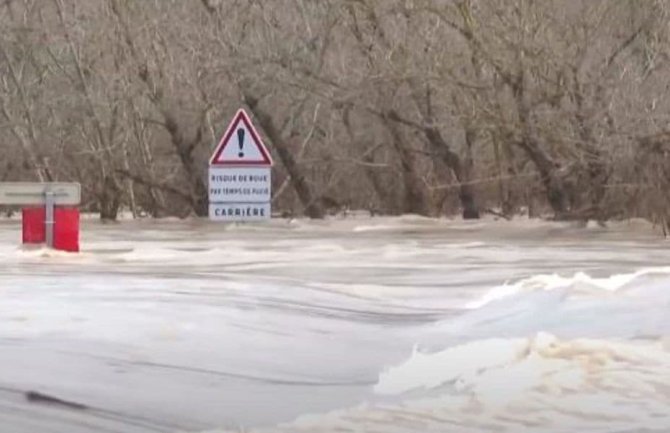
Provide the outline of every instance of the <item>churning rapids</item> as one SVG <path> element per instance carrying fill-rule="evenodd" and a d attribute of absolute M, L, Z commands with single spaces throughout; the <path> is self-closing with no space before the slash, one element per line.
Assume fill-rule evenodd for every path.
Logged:
<path fill-rule="evenodd" d="M 376 432 L 581 432 L 670 432 L 670 244 L 640 221 L 602 228 L 530 221 L 466 222 L 405 217 L 336 219 L 320 222 L 274 220 L 265 226 L 222 226 L 203 221 L 143 221 L 104 225 L 91 221 L 83 223 L 82 254 L 72 255 L 18 248 L 20 224 L 15 221 L 0 222 L 0 433 L 69 432 L 253 432 L 257 433 Z"/>

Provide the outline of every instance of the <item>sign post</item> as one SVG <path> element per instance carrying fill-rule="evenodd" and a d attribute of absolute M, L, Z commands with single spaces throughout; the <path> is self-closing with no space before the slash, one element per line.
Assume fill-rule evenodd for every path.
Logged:
<path fill-rule="evenodd" d="M 55 218 L 54 211 L 55 206 L 54 193 L 48 188 L 45 192 L 45 214 L 46 212 L 45 221 L 46 244 L 48 248 L 53 248 L 54 242 L 53 243 L 54 234 Z"/>
<path fill-rule="evenodd" d="M 79 204 L 81 199 L 81 188 L 79 183 L 40 183 L 12 182 L 8 183 L 0 183 L 0 205 L 40 206 L 39 208 L 23 210 L 23 223 L 24 243 L 46 243 L 47 247 L 72 251 L 78 251 L 79 214 L 77 209 L 67 209 L 62 206 L 75 206 Z"/>
<path fill-rule="evenodd" d="M 269 219 L 271 215 L 271 174 L 272 160 L 268 151 L 244 110 L 240 109 L 228 127 L 212 156 L 209 163 L 208 181 L 209 185 L 209 218 L 216 221 L 256 221 Z"/>

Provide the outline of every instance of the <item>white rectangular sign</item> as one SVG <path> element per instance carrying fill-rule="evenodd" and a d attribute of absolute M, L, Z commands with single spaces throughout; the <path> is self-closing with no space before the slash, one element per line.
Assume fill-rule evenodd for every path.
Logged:
<path fill-rule="evenodd" d="M 270 219 L 271 215 L 271 206 L 269 202 L 264 203 L 210 203 L 209 208 L 209 215 L 211 220 L 218 221 L 260 221 Z"/>
<path fill-rule="evenodd" d="M 228 127 L 210 159 L 208 178 L 209 214 L 211 221 L 261 221 L 271 218 L 271 175 L 272 159 L 268 151 L 244 110 L 240 109 Z"/>
<path fill-rule="evenodd" d="M 44 205 L 46 202 L 46 192 L 51 191 L 53 195 L 54 204 L 59 205 L 79 205 L 81 198 L 81 188 L 79 183 L 46 183 L 14 182 L 0 183 L 0 204 L 5 205 Z"/>
<path fill-rule="evenodd" d="M 209 199 L 210 203 L 265 203 L 270 201 L 271 197 L 271 167 L 209 167 Z"/>

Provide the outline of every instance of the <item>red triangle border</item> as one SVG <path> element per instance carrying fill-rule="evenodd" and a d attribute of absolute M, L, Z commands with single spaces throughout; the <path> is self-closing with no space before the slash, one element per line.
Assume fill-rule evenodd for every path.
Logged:
<path fill-rule="evenodd" d="M 273 166 L 273 161 L 267 149 L 244 109 L 239 109 L 216 148 L 209 162 L 209 166 Z M 223 152 L 226 145 L 237 128 L 240 122 L 243 122 L 245 126 L 250 133 L 254 143 L 263 157 L 262 161 L 248 161 L 244 162 L 230 161 L 217 162 Z"/>

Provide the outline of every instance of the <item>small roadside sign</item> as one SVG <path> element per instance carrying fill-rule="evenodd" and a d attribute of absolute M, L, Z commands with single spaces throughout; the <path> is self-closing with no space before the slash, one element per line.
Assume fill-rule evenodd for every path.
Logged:
<path fill-rule="evenodd" d="M 245 111 L 240 109 L 231 122 L 210 159 L 208 178 L 209 190 L 209 215 L 211 220 L 218 221 L 256 221 L 269 219 L 271 215 L 271 172 L 272 160 L 270 154 Z"/>

